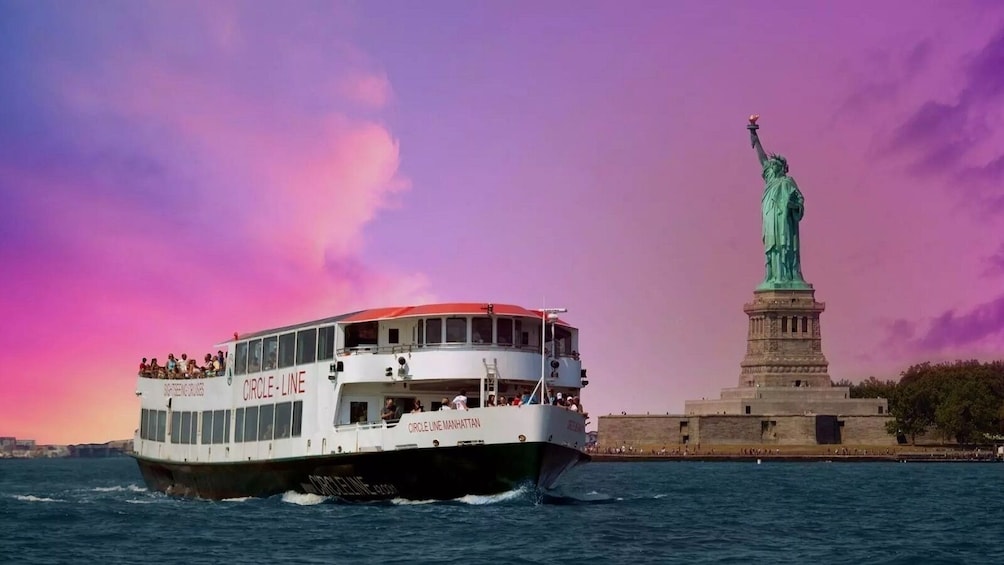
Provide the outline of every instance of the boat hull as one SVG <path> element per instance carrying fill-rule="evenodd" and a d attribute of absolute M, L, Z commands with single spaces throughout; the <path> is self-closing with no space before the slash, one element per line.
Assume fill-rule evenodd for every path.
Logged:
<path fill-rule="evenodd" d="M 415 500 L 452 499 L 467 495 L 485 495 L 505 492 L 526 484 L 542 488 L 552 488 L 562 475 L 574 466 L 589 461 L 589 456 L 577 449 L 548 442 L 524 442 L 487 445 L 482 444 L 450 447 L 423 448 L 312 456 L 288 459 L 231 463 L 178 463 L 135 456 L 144 480 L 150 489 L 173 495 L 217 500 L 252 496 L 265 497 L 290 491 L 315 494 L 359 501 L 401 498 Z"/>

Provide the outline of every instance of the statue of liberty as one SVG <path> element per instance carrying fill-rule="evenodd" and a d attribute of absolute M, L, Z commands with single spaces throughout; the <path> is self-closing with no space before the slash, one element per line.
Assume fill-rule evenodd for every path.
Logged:
<path fill-rule="evenodd" d="M 765 183 L 761 201 L 762 223 L 762 238 L 765 255 L 765 278 L 757 289 L 799 289 L 812 288 L 804 280 L 801 271 L 800 256 L 799 224 L 804 214 L 804 199 L 793 178 L 788 175 L 787 160 L 781 155 L 765 153 L 757 134 L 759 115 L 751 115 L 747 126 L 750 132 L 752 145 L 757 152 Z"/>

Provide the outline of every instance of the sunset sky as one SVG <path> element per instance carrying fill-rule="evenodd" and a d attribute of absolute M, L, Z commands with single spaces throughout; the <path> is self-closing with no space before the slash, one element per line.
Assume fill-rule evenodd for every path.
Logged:
<path fill-rule="evenodd" d="M 581 329 L 580 349 L 592 382 L 583 394 L 584 407 L 594 416 L 611 412 L 681 412 L 686 399 L 710 397 L 737 383 L 748 324 L 741 308 L 763 276 L 759 210 L 762 181 L 745 126 L 748 114 L 759 113 L 764 147 L 785 155 L 807 202 L 802 228 L 802 271 L 823 303 L 823 345 L 833 379 L 894 378 L 912 362 L 961 358 L 1001 358 L 1004 344 L 1004 5 L 998 2 L 497 1 L 249 2 L 74 2 L 4 0 L 0 2 L 0 331 L 0 433 L 54 444 L 131 438 L 139 414 L 133 386 L 138 358 L 185 352 L 201 354 L 229 335 L 363 308 L 440 301 L 478 301 L 567 307 L 566 320 Z"/>

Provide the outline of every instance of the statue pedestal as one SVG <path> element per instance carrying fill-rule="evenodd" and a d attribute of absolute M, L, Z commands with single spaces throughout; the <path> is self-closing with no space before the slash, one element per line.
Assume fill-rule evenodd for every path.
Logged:
<path fill-rule="evenodd" d="M 747 352 L 741 364 L 739 387 L 762 387 L 827 388 L 832 386 L 828 372 L 828 364 L 821 347 L 820 316 L 826 305 L 814 300 L 814 289 L 809 288 L 775 288 L 755 290 L 753 301 L 744 305 L 744 310 L 749 317 Z"/>

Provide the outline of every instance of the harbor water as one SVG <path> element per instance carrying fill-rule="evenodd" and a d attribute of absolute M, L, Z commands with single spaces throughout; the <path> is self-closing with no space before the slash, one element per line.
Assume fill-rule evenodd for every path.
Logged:
<path fill-rule="evenodd" d="M 177 499 L 147 491 L 131 458 L 97 459 L 0 460 L 0 561 L 23 563 L 361 563 L 724 563 L 1004 563 L 1004 463 L 847 463 L 719 462 L 593 463 L 572 471 L 558 491 L 541 495 L 526 488 L 494 496 L 470 496 L 446 502 L 395 501 L 357 505 L 294 492 L 266 499 L 243 499 L 217 502 Z"/>

